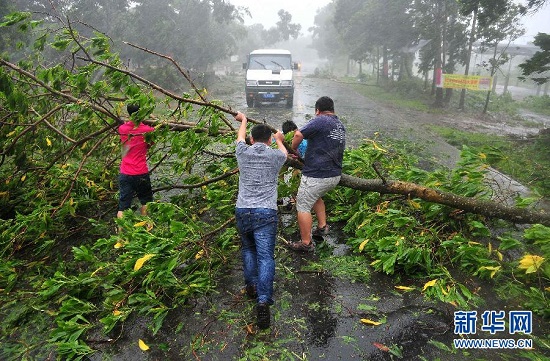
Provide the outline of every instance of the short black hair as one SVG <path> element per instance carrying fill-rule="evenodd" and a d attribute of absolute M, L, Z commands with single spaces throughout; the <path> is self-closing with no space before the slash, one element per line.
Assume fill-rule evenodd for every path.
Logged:
<path fill-rule="evenodd" d="M 265 124 L 256 124 L 251 130 L 251 135 L 255 143 L 256 142 L 261 142 L 265 143 L 270 141 L 272 132 L 270 128 Z"/>
<path fill-rule="evenodd" d="M 294 121 L 288 120 L 290 121 L 285 121 L 282 125 L 282 131 L 284 134 L 288 134 L 287 133 L 295 130 L 299 128 L 297 126 Z"/>
<path fill-rule="evenodd" d="M 136 112 L 139 111 L 140 107 L 139 104 L 132 103 L 134 104 L 128 104 L 127 107 L 127 111 L 129 115 L 131 115 Z"/>
<path fill-rule="evenodd" d="M 332 112 L 334 112 L 334 103 L 332 99 L 330 97 L 326 96 L 322 96 L 316 101 L 315 106 L 315 110 L 317 110 L 321 112 L 327 111 Z"/>

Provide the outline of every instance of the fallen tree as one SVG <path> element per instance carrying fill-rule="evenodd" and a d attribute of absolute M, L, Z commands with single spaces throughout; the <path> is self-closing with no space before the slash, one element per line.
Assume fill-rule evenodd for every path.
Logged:
<path fill-rule="evenodd" d="M 490 218 L 497 218 L 513 222 L 519 224 L 530 224 L 539 223 L 545 225 L 550 225 L 550 214 L 532 209 L 513 207 L 508 206 L 502 202 L 465 197 L 411 183 L 399 181 L 387 181 L 379 179 L 363 179 L 343 174 L 340 185 L 354 189 L 365 191 L 377 192 L 383 194 L 398 194 L 413 198 L 418 198 L 430 202 L 441 204 L 468 212 L 486 216 Z"/>
<path fill-rule="evenodd" d="M 0 153 L 3 163 L 6 156 L 12 153 L 18 142 L 22 140 L 24 134 L 33 132 L 38 126 L 43 125 L 51 129 L 66 142 L 71 145 L 51 161 L 47 167 L 34 170 L 41 172 L 49 169 L 80 146 L 91 141 L 97 141 L 94 150 L 109 137 L 101 137 L 106 133 L 112 132 L 122 121 L 119 111 L 115 111 L 110 99 L 102 95 L 92 97 L 89 90 L 75 94 L 72 88 L 57 88 L 43 80 L 38 75 L 4 59 L 0 59 L 0 65 L 13 74 L 6 72 L 4 76 L 8 76 L 17 81 L 26 83 L 43 94 L 56 99 L 55 107 L 43 109 L 40 113 L 34 108 L 29 108 L 39 121 L 23 125 L 9 119 L 21 115 L 4 108 L 2 110 L 2 125 L 8 127 L 25 127 L 10 143 L 4 144 Z M 344 174 L 339 186 L 347 187 L 358 190 L 386 194 L 398 194 L 442 204 L 453 208 L 494 218 L 498 218 L 521 224 L 530 224 L 539 223 L 550 227 L 550 214 L 543 211 L 527 208 L 511 207 L 499 202 L 460 196 L 415 184 L 395 180 L 375 179 L 363 179 Z M 225 126 L 208 127 L 202 119 L 196 122 L 192 122 L 178 119 L 148 119 L 143 122 L 158 127 L 165 127 L 172 131 L 189 131 L 207 134 L 211 136 L 226 135 L 234 132 L 234 128 L 224 114 L 234 116 L 237 112 L 233 109 L 208 100 L 194 84 L 187 72 L 172 58 L 135 45 L 129 44 L 153 55 L 168 60 L 189 83 L 197 96 L 193 98 L 179 95 L 143 77 L 108 60 L 99 60 L 95 59 L 75 35 L 71 37 L 85 55 L 77 58 L 86 64 L 91 64 L 109 74 L 121 74 L 177 102 L 179 108 L 183 104 L 214 110 L 218 114 L 222 114 L 219 118 Z M 105 126 L 98 131 L 73 140 L 74 135 L 65 133 L 48 122 L 48 118 L 72 105 L 84 106 L 91 111 L 103 117 Z M 302 163 L 293 156 L 287 161 L 295 168 L 301 169 Z M 63 199 L 61 206 L 70 198 L 72 186 Z M 251 123 L 260 123 L 261 121 L 249 119 Z M 297 154 L 286 145 L 290 153 Z M 158 190 L 167 190 L 171 187 L 164 187 Z M 77 173 L 81 173 L 83 163 Z M 271 127 L 273 132 L 277 130 Z"/>
<path fill-rule="evenodd" d="M 228 265 L 232 270 L 239 245 L 233 224 L 238 170 L 234 154 L 234 126 L 230 117 L 237 111 L 207 98 L 206 93 L 191 84 L 191 93 L 169 89 L 130 69 L 109 49 L 110 40 L 101 34 L 85 39 L 66 22 L 49 38 L 55 61 L 43 61 L 35 54 L 17 62 L 0 58 L 0 266 L 0 316 L 4 321 L 0 339 L 9 355 L 41 358 L 80 359 L 103 345 L 115 345 L 120 338 L 127 339 L 129 326 L 138 321 L 140 331 L 129 336 L 140 337 L 140 348 L 148 347 L 144 341 L 171 346 L 180 327 L 170 327 L 157 334 L 167 316 L 197 303 L 192 300 L 213 290 L 217 282 L 225 282 Z M 347 170 L 338 189 L 326 196 L 335 196 L 331 215 L 346 221 L 346 242 L 355 255 L 366 257 L 354 272 L 366 275 L 370 269 L 407 276 L 406 280 L 429 280 L 424 286 L 400 287 L 465 309 L 476 303 L 476 292 L 453 279 L 448 270 L 464 269 L 469 283 L 473 274 L 487 279 L 511 270 L 515 284 L 521 275 L 509 264 L 507 250 L 514 250 L 512 257 L 524 251 L 525 245 L 547 239 L 542 225 L 529 228 L 530 233 L 520 240 L 492 235 L 484 219 L 470 212 L 521 223 L 549 223 L 544 212 L 510 207 L 485 199 L 482 160 L 473 151 L 449 178 L 445 172 L 416 172 L 413 159 L 396 152 L 395 159 L 367 144 L 346 152 Z M 156 127 L 149 160 L 158 201 L 149 204 L 149 215 L 144 217 L 128 210 L 123 218 L 114 219 L 117 196 L 116 181 L 120 159 L 120 145 L 116 129 L 125 116 L 125 103 L 140 103 L 140 119 Z M 528 254 L 523 258 L 528 276 L 539 271 L 542 257 Z M 538 278 L 540 289 L 532 288 L 534 277 L 527 284 L 526 299 L 536 299 L 547 285 L 547 278 Z M 179 340 L 177 348 L 180 357 L 201 355 L 202 343 L 199 335 L 188 342 L 192 351 L 183 356 Z M 187 82 L 187 72 L 169 57 L 142 48 L 151 56 L 167 60 Z M 547 302 L 539 298 L 538 305 L 526 307 L 540 313 L 549 308 Z M 382 173 L 369 165 L 377 155 L 382 158 Z M 292 237 L 293 227 L 280 227 L 280 237 Z M 287 165 L 300 170 L 302 162 L 290 156 Z M 227 329 L 244 330 L 230 321 Z M 249 344 L 250 334 L 246 331 L 245 344 Z M 399 170 L 412 170 L 412 177 Z M 398 194 L 381 198 L 380 194 Z"/>

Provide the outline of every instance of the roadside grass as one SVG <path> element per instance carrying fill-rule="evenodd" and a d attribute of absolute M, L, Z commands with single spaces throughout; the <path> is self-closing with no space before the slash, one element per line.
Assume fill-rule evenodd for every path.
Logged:
<path fill-rule="evenodd" d="M 347 83 L 361 94 L 381 102 L 387 105 L 391 105 L 434 113 L 443 111 L 447 112 L 458 108 L 460 96 L 460 90 L 453 90 L 450 102 L 445 109 L 431 107 L 435 99 L 431 92 L 431 83 L 427 84 L 418 78 L 402 80 L 398 82 L 377 80 L 372 77 L 365 77 L 363 82 L 351 77 L 345 77 L 340 80 Z M 509 117 L 519 118 L 519 109 L 525 109 L 543 115 L 550 115 L 550 95 L 527 97 L 521 101 L 514 100 L 509 92 L 504 94 L 491 93 L 489 100 L 488 110 L 489 114 L 505 114 Z M 471 114 L 478 114 L 483 110 L 486 99 L 486 92 L 479 92 L 471 91 L 466 93 L 464 112 Z"/>
<path fill-rule="evenodd" d="M 514 138 L 477 133 L 471 133 L 447 127 L 432 125 L 430 129 L 444 138 L 450 144 L 460 148 L 466 145 L 487 156 L 487 161 L 491 166 L 508 175 L 530 188 L 543 197 L 550 197 L 550 159 L 548 155 L 550 151 L 550 134 L 541 134 L 525 139 Z"/>
<path fill-rule="evenodd" d="M 527 97 L 521 102 L 521 106 L 526 109 L 533 111 L 537 113 L 546 115 L 550 115 L 550 96 L 548 95 L 538 96 L 531 96 Z"/>
<path fill-rule="evenodd" d="M 389 104 L 403 108 L 415 109 L 420 111 L 435 112 L 439 110 L 430 107 L 430 98 L 429 89 L 425 89 L 421 81 L 417 80 L 404 81 L 400 84 L 392 82 L 387 83 L 381 86 L 376 83 L 376 79 L 368 78 L 363 82 L 358 82 L 356 78 L 343 78 L 343 81 L 351 85 L 351 87 L 359 93 L 389 106 Z"/>

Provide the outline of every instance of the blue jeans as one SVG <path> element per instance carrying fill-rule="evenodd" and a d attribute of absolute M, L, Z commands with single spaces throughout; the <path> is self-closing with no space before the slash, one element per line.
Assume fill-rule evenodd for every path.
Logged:
<path fill-rule="evenodd" d="M 236 208 L 236 221 L 242 244 L 242 256 L 244 273 L 244 277 L 246 285 L 255 285 L 258 296 L 257 303 L 265 303 L 271 305 L 275 302 L 272 300 L 275 269 L 274 252 L 278 219 L 276 210 L 264 208 Z"/>

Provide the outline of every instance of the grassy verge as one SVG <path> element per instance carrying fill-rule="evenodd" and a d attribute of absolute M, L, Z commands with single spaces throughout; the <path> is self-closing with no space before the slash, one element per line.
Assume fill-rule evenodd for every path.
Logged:
<path fill-rule="evenodd" d="M 550 115 L 550 96 L 548 95 L 538 97 L 532 96 L 525 98 L 521 105 L 523 108 L 542 114 L 546 115 Z"/>
<path fill-rule="evenodd" d="M 550 160 L 548 156 L 550 149 L 550 134 L 540 134 L 528 139 L 518 139 L 478 133 L 471 133 L 447 127 L 431 126 L 430 128 L 447 140 L 450 144 L 460 147 L 466 145 L 487 156 L 488 162 L 493 167 L 517 180 L 537 192 L 544 197 L 550 197 Z"/>
<path fill-rule="evenodd" d="M 354 89 L 361 94 L 384 104 L 389 104 L 403 108 L 408 108 L 423 111 L 439 111 L 429 106 L 430 102 L 434 102 L 430 98 L 429 89 L 425 89 L 422 83 L 417 80 L 404 81 L 400 83 L 388 83 L 383 86 L 376 85 L 376 80 L 369 79 L 364 82 L 359 82 L 354 78 L 344 78 L 343 81 L 350 84 Z"/>

